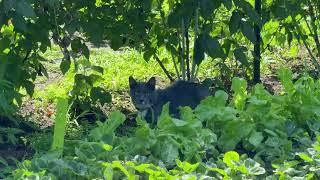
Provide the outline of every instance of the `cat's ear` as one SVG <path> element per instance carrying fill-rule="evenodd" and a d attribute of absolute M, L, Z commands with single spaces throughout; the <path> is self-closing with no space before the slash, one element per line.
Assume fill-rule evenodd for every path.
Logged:
<path fill-rule="evenodd" d="M 137 84 L 137 82 L 131 75 L 129 78 L 129 84 L 130 88 L 134 88 Z"/>
<path fill-rule="evenodd" d="M 152 90 L 155 90 L 156 81 L 155 77 L 151 77 L 147 83 L 148 87 Z"/>

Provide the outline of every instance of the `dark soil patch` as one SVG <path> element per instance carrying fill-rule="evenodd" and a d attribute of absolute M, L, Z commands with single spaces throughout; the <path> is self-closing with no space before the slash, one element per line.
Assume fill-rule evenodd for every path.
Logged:
<path fill-rule="evenodd" d="M 278 78 L 274 75 L 269 75 L 261 77 L 261 81 L 266 90 L 272 94 L 278 95 L 282 90 L 283 88 Z"/>

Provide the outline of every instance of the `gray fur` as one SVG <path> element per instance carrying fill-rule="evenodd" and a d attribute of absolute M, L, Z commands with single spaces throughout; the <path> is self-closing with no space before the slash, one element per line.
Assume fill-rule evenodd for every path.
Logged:
<path fill-rule="evenodd" d="M 147 111 L 146 119 L 148 122 L 152 122 L 152 114 L 151 110 L 153 110 L 155 121 L 161 113 L 163 105 L 170 101 L 169 111 L 172 116 L 177 117 L 179 116 L 178 106 L 189 106 L 194 109 L 203 99 L 210 95 L 209 89 L 204 86 L 200 84 L 190 82 L 182 81 L 178 81 L 174 83 L 170 86 L 164 89 L 155 89 L 156 82 L 154 77 L 150 78 L 148 82 L 137 82 L 134 78 L 130 76 L 129 78 L 130 90 L 130 94 L 132 101 L 136 108 L 140 111 Z"/>

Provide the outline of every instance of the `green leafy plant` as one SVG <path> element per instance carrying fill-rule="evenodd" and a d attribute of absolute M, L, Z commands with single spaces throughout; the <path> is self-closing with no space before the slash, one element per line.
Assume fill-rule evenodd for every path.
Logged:
<path fill-rule="evenodd" d="M 207 98 L 194 110 L 188 107 L 180 107 L 181 119 L 172 118 L 169 114 L 169 104 L 165 105 L 156 127 L 152 128 L 140 117 L 137 118 L 137 126 L 133 134 L 126 136 L 120 136 L 115 133 L 116 129 L 125 121 L 125 116 L 118 111 L 111 113 L 108 119 L 104 122 L 97 121 L 98 126 L 91 130 L 87 138 L 80 140 L 65 140 L 63 157 L 53 152 L 22 162 L 11 175 L 16 178 L 38 177 L 99 178 L 191 178 L 195 179 L 213 177 L 219 179 L 233 179 L 237 178 L 258 179 L 265 178 L 269 179 L 303 178 L 310 179 L 318 177 L 318 164 L 319 138 L 312 144 L 319 132 L 318 114 L 314 110 L 308 111 L 302 107 L 317 106 L 319 93 L 313 79 L 305 76 L 294 82 L 288 78 L 290 71 L 283 69 L 278 73 L 285 87 L 283 95 L 272 95 L 265 90 L 262 85 L 258 84 L 250 91 L 246 90 L 246 84 L 244 80 L 239 78 L 234 78 L 232 88 L 234 92 L 233 98 L 228 102 L 228 95 L 222 91 L 217 91 L 215 95 Z M 297 108 L 308 115 L 304 118 L 295 112 Z M 306 100 L 312 96 L 313 100 L 301 101 L 301 97 Z M 311 116 L 315 120 L 310 120 Z"/>
<path fill-rule="evenodd" d="M 263 175 L 266 172 L 264 168 L 260 166 L 260 164 L 255 161 L 254 160 L 249 158 L 242 160 L 237 152 L 232 151 L 228 151 L 230 152 L 225 153 L 223 159 L 223 163 L 227 166 L 222 169 L 220 168 L 212 168 L 209 170 L 217 172 L 222 176 L 223 176 L 223 179 L 234 179 L 238 178 L 243 179 L 243 178 L 258 179 L 259 175 Z"/>

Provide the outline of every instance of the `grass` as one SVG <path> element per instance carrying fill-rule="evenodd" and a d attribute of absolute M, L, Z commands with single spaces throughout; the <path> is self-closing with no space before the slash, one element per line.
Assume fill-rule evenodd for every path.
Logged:
<path fill-rule="evenodd" d="M 167 80 L 166 76 L 156 61 L 152 59 L 147 63 L 143 58 L 143 54 L 133 49 L 123 49 L 120 51 L 115 51 L 109 48 L 92 48 L 90 54 L 90 64 L 104 67 L 103 81 L 102 86 L 110 91 L 123 91 L 128 89 L 128 79 L 130 75 L 140 80 L 146 80 L 153 76 L 158 76 L 165 80 Z M 62 58 L 62 54 L 57 46 L 55 46 L 43 55 L 48 61 L 45 65 L 48 70 L 50 77 L 50 73 L 56 73 L 60 75 L 54 79 L 45 79 L 41 77 L 37 79 L 39 84 L 45 84 L 45 87 L 39 86 L 36 87 L 34 97 L 35 99 L 39 98 L 45 101 L 53 101 L 58 97 L 65 96 L 72 88 L 74 82 L 73 78 L 76 72 L 74 70 L 74 66 L 72 65 L 70 70 L 65 75 L 59 74 L 60 72 L 59 65 Z M 218 70 L 213 68 L 214 62 L 209 59 L 203 62 L 199 71 L 199 77 L 210 77 L 218 75 Z M 171 72 L 175 72 L 173 63 L 171 59 L 165 58 L 170 56 L 163 51 L 159 56 L 163 61 L 167 69 Z M 79 61 L 83 61 L 85 59 L 80 57 Z"/>
<path fill-rule="evenodd" d="M 103 80 L 101 84 L 107 91 L 111 92 L 116 96 L 113 92 L 118 91 L 128 91 L 128 79 L 130 75 L 140 80 L 146 80 L 152 76 L 156 76 L 160 77 L 168 82 L 168 79 L 156 61 L 152 59 L 147 63 L 143 58 L 143 54 L 135 50 L 127 48 L 117 51 L 105 47 L 103 48 L 90 48 L 90 64 L 103 67 L 104 71 Z M 75 69 L 72 63 L 71 68 L 65 75 L 61 75 L 60 67 L 60 63 L 63 56 L 60 50 L 57 46 L 54 46 L 42 55 L 48 60 L 45 64 L 49 74 L 50 78 L 39 77 L 37 80 L 37 85 L 35 90 L 34 99 L 40 99 L 38 105 L 55 102 L 58 97 L 66 97 L 73 86 L 74 82 Z M 270 64 L 274 64 L 278 67 L 286 65 L 286 61 L 274 55 L 275 53 L 267 51 L 262 56 L 261 68 L 262 76 L 275 73 L 270 68 Z M 198 75 L 202 80 L 205 76 L 211 78 L 219 76 L 221 73 L 219 68 L 215 64 L 219 61 L 206 57 L 200 67 Z M 170 55 L 165 51 L 161 51 L 159 55 L 160 59 L 162 60 L 169 71 L 173 73 L 175 72 L 173 63 Z M 298 50 L 293 48 L 289 48 L 283 55 L 289 58 L 295 57 Z M 79 61 L 86 62 L 85 58 L 82 57 L 76 60 Z M 234 63 L 234 60 L 230 60 L 230 63 Z M 119 102 L 118 104 L 122 104 L 124 102 Z M 51 77 L 53 73 L 55 76 Z"/>

